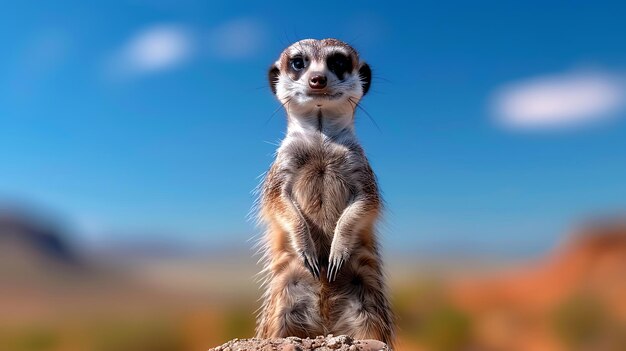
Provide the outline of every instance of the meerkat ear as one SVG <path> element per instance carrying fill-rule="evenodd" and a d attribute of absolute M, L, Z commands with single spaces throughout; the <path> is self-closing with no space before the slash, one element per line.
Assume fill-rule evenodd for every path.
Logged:
<path fill-rule="evenodd" d="M 362 63 L 359 69 L 359 74 L 361 82 L 363 89 L 363 96 L 366 95 L 369 90 L 371 85 L 372 73 L 371 69 L 367 63 Z"/>
<path fill-rule="evenodd" d="M 272 64 L 269 69 L 268 74 L 268 78 L 271 90 L 273 94 L 276 94 L 276 86 L 278 81 L 278 77 L 280 73 L 280 71 L 276 64 Z"/>

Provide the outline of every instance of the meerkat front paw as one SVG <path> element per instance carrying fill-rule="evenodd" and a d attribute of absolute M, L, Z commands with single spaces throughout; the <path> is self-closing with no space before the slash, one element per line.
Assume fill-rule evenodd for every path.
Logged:
<path fill-rule="evenodd" d="M 332 246 L 329 257 L 329 261 L 327 274 L 327 278 L 329 282 L 333 282 L 336 278 L 338 273 L 345 261 L 347 261 L 349 254 L 348 250 L 344 248 L 343 249 Z"/>
<path fill-rule="evenodd" d="M 303 262 L 305 266 L 314 277 L 318 279 L 320 278 L 320 269 L 318 260 L 317 255 L 314 249 L 305 249 L 300 251 L 300 255 L 302 256 Z"/>

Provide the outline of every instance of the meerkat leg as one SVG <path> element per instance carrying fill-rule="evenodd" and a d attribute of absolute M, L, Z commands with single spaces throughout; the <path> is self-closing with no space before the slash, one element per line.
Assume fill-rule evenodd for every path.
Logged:
<path fill-rule="evenodd" d="M 348 205 L 344 210 L 337 223 L 330 249 L 327 277 L 331 283 L 335 280 L 339 271 L 343 265 L 348 259 L 354 250 L 355 245 L 357 244 L 360 232 L 365 228 L 371 226 L 378 212 L 378 202 L 371 200 L 364 196 L 361 196 Z"/>
<path fill-rule="evenodd" d="M 272 265 L 277 269 L 270 281 L 266 295 L 262 313 L 257 330 L 257 337 L 266 338 L 271 338 L 292 336 L 305 337 L 313 337 L 325 333 L 319 310 L 319 285 L 313 277 L 292 254 L 285 254 Z"/>
<path fill-rule="evenodd" d="M 395 321 L 388 298 L 378 257 L 374 252 L 359 247 L 351 258 L 348 266 L 339 275 L 338 282 L 342 282 L 338 289 L 333 306 L 335 310 L 333 317 L 334 324 L 332 331 L 336 334 L 345 334 L 360 339 L 376 339 L 393 346 L 395 329 L 394 325 Z"/>

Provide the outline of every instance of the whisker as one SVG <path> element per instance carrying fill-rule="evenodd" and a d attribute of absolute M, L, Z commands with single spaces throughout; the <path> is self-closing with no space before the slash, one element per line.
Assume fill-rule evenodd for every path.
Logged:
<path fill-rule="evenodd" d="M 283 37 L 280 38 L 281 42 L 281 45 L 284 47 L 288 46 L 291 42 L 288 36 L 288 34 L 286 28 L 283 28 Z"/>
<path fill-rule="evenodd" d="M 356 103 L 350 98 L 348 98 L 348 102 L 351 103 L 352 107 L 353 105 L 353 112 L 355 112 L 356 108 Z"/>
<path fill-rule="evenodd" d="M 393 83 L 392 81 L 386 78 L 376 75 L 372 75 L 372 80 L 378 80 L 383 81 L 387 83 Z"/>
<path fill-rule="evenodd" d="M 348 98 L 348 100 L 354 103 L 356 107 L 357 108 L 358 108 L 365 113 L 372 122 L 379 132 L 382 133 L 382 131 L 380 127 L 368 111 L 364 109 L 358 101 L 354 101 L 350 98 Z"/>
<path fill-rule="evenodd" d="M 352 105 L 353 113 L 352 117 L 353 121 L 354 124 L 354 119 L 356 112 L 356 103 L 349 98 L 348 99 L 347 101 Z"/>
<path fill-rule="evenodd" d="M 290 98 L 287 100 L 278 107 L 277 107 L 266 121 L 265 120 L 264 126 L 268 126 L 267 125 L 271 120 L 276 113 L 287 104 L 291 101 L 292 98 Z"/>
<path fill-rule="evenodd" d="M 355 36 L 351 39 L 346 42 L 353 43 L 355 43 L 356 45 L 357 41 L 358 41 L 362 38 L 363 34 L 364 33 L 357 33 L 356 36 Z M 356 47 L 355 45 L 354 47 Z"/>

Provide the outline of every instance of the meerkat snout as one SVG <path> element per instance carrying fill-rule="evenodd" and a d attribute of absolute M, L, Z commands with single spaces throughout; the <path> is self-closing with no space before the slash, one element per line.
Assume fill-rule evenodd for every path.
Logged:
<path fill-rule="evenodd" d="M 326 76 L 320 74 L 316 74 L 309 79 L 309 86 L 313 89 L 324 89 L 326 86 L 327 81 Z"/>

